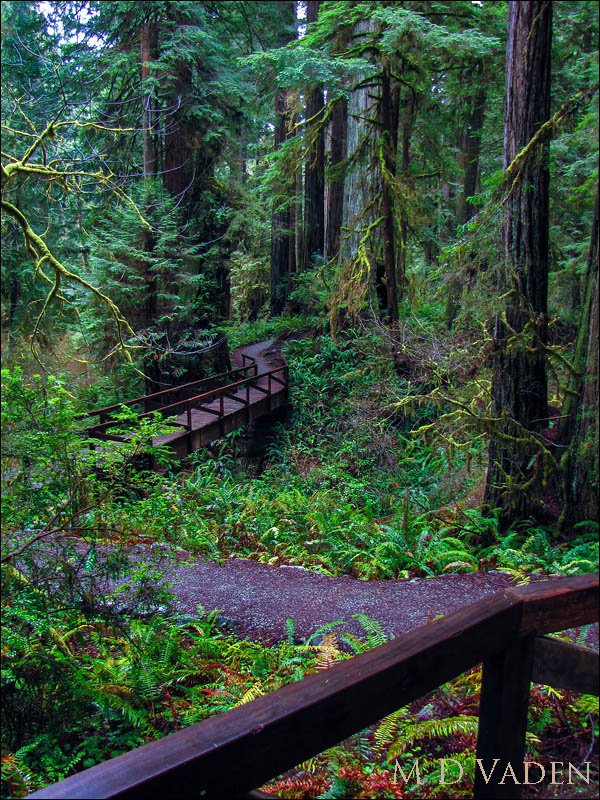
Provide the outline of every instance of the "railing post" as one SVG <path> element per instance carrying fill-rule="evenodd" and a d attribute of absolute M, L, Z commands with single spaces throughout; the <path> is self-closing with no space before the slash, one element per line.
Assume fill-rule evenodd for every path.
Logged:
<path fill-rule="evenodd" d="M 525 736 L 527 725 L 530 686 L 532 675 L 535 641 L 534 634 L 516 639 L 507 649 L 483 663 L 474 793 L 475 800 L 518 800 L 521 796 L 521 785 L 524 779 Z"/>
<path fill-rule="evenodd" d="M 218 419 L 219 425 L 220 437 L 223 437 L 225 435 L 224 406 L 224 396 L 222 393 L 219 397 L 219 415 Z"/>

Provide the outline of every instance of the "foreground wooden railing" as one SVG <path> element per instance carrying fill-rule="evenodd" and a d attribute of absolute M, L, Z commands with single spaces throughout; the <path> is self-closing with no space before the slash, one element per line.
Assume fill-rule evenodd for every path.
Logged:
<path fill-rule="evenodd" d="M 522 775 L 529 691 L 531 680 L 574 691 L 597 694 L 598 653 L 543 635 L 598 621 L 598 575 L 548 580 L 500 592 L 390 642 L 259 699 L 127 753 L 32 794 L 30 798 L 193 798 L 267 796 L 252 789 L 319 753 L 483 662 L 477 755 L 490 779 L 487 784 L 478 771 L 474 789 L 476 798 L 519 798 L 520 786 L 511 781 L 499 783 L 509 762 L 517 776 Z"/>

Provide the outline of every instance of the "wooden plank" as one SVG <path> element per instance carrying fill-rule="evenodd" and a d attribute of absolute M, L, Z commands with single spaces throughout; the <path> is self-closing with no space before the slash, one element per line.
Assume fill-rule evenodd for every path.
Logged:
<path fill-rule="evenodd" d="M 477 748 L 478 767 L 475 774 L 474 795 L 476 800 L 500 800 L 520 798 L 524 774 L 525 739 L 535 638 L 532 634 L 516 640 L 502 652 L 483 662 Z"/>
<path fill-rule="evenodd" d="M 599 695 L 599 655 L 596 651 L 554 638 L 541 637 L 536 639 L 532 679 L 534 682 L 570 691 L 595 695 Z"/>
<path fill-rule="evenodd" d="M 458 675 L 482 660 L 490 658 L 509 646 L 518 631 L 521 615 L 521 602 L 501 592 L 414 631 L 407 635 L 255 701 L 125 754 L 32 794 L 31 798 L 173 798 L 215 796 L 234 797 L 252 790 L 274 776 L 331 746 Z"/>
<path fill-rule="evenodd" d="M 527 586 L 509 590 L 510 594 L 521 599 L 524 604 L 521 634 L 533 633 L 538 636 L 598 621 L 599 592 L 598 573 L 570 578 L 551 579 L 532 583 Z"/>

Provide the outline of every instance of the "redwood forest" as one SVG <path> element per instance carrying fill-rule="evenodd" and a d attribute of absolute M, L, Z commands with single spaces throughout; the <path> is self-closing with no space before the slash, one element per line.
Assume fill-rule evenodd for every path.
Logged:
<path fill-rule="evenodd" d="M 2 389 L 2 798 L 166 797 L 397 798 L 593 798 L 598 794 L 598 469 L 598 4 L 589 0 L 52 0 L 2 0 L 1 265 Z"/>

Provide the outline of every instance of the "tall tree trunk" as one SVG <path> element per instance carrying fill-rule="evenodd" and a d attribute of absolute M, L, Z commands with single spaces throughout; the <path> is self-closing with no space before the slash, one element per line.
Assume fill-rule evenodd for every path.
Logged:
<path fill-rule="evenodd" d="M 522 173 L 510 190 L 505 203 L 505 217 L 502 239 L 504 262 L 501 268 L 500 291 L 508 297 L 505 312 L 496 318 L 492 392 L 494 415 L 500 419 L 501 430 L 491 438 L 485 500 L 488 507 L 500 508 L 502 527 L 531 513 L 533 496 L 530 462 L 536 451 L 529 435 L 547 425 L 547 387 L 545 350 L 547 319 L 549 179 L 548 166 L 548 145 L 544 144 L 534 153 L 530 153 Z M 509 27 L 507 55 L 504 166 L 508 167 L 550 116 L 550 66 L 552 31 L 552 3 L 547 0 L 528 0 L 509 3 Z"/>
<path fill-rule="evenodd" d="M 383 276 L 383 262 L 381 256 L 381 226 L 376 223 L 379 217 L 377 200 L 381 195 L 381 168 L 379 160 L 380 136 L 378 113 L 381 85 L 378 77 L 369 77 L 364 73 L 355 75 L 355 84 L 348 101 L 347 148 L 349 165 L 345 176 L 342 233 L 339 258 L 343 270 L 331 317 L 333 333 L 341 317 L 342 310 L 352 318 L 359 314 L 374 285 L 379 291 L 378 296 L 379 304 L 384 307 L 387 301 Z M 366 19 L 356 23 L 353 32 L 353 40 L 356 45 L 377 31 L 377 21 Z"/>
<path fill-rule="evenodd" d="M 380 101 L 381 142 L 382 186 L 383 246 L 383 253 L 385 280 L 386 302 L 389 323 L 395 323 L 398 319 L 398 305 L 396 271 L 395 232 L 394 223 L 394 208 L 392 186 L 396 176 L 397 124 L 397 112 L 398 102 L 396 98 L 396 108 L 393 107 L 394 96 L 391 85 L 391 71 L 387 65 L 382 70 L 382 87 Z"/>
<path fill-rule="evenodd" d="M 464 225 L 471 219 L 476 210 L 472 203 L 468 202 L 478 191 L 480 170 L 481 135 L 484 121 L 486 93 L 481 83 L 484 69 L 481 61 L 474 67 L 480 82 L 467 102 L 468 107 L 463 129 L 460 136 L 458 161 L 462 174 L 462 190 L 456 194 L 456 227 Z M 475 277 L 477 271 L 474 262 L 466 267 L 467 276 L 460 271 L 451 275 L 447 287 L 447 295 L 445 319 L 448 329 L 452 327 L 460 306 L 460 299 L 465 283 L 469 286 Z M 468 256 L 474 260 L 474 253 Z"/>
<path fill-rule="evenodd" d="M 154 94 L 150 85 L 151 63 L 158 57 L 158 34 L 155 22 L 148 20 L 142 24 L 140 31 L 140 47 L 142 90 L 142 136 L 143 158 L 143 176 L 146 181 L 152 180 L 156 173 L 156 153 L 152 131 L 153 119 Z M 142 321 L 145 328 L 149 328 L 155 324 L 158 314 L 158 276 L 152 268 L 150 259 L 143 264 L 145 281 L 144 290 L 143 313 Z M 156 243 L 154 232 L 144 227 L 142 234 L 144 251 L 150 255 L 153 253 Z M 152 202 L 149 193 L 146 203 L 146 211 L 150 217 Z"/>
<path fill-rule="evenodd" d="M 306 104 L 307 134 L 311 141 L 307 154 L 305 173 L 304 226 L 301 270 L 308 269 L 314 254 L 323 255 L 324 249 L 325 211 L 324 202 L 325 132 L 321 117 L 324 105 L 324 97 L 323 88 L 319 86 L 308 91 Z M 307 0 L 307 24 L 317 22 L 320 0 Z"/>
<path fill-rule="evenodd" d="M 271 262 L 271 287 L 270 306 L 272 314 L 280 314 L 287 298 L 288 292 L 290 252 L 290 240 L 293 235 L 291 228 L 291 212 L 290 208 L 275 210 L 272 215 Z M 286 141 L 288 127 L 286 105 L 287 94 L 284 89 L 277 94 L 275 111 L 276 115 L 274 137 L 274 146 L 276 150 Z"/>
<path fill-rule="evenodd" d="M 164 166 L 163 183 L 168 192 L 180 202 L 187 192 L 185 207 L 190 211 L 194 201 L 193 185 L 195 176 L 194 161 L 194 125 L 188 117 L 188 107 L 192 93 L 192 72 L 189 63 L 181 61 L 174 66 L 171 78 L 173 85 L 169 103 L 171 111 L 166 118 L 166 132 L 164 144 Z"/>
<path fill-rule="evenodd" d="M 145 178 L 154 175 L 156 171 L 156 155 L 152 130 L 154 119 L 153 104 L 153 92 L 150 84 L 151 70 L 151 63 L 157 58 L 158 38 L 156 23 L 147 21 L 142 24 L 140 32 L 140 45 L 142 88 L 142 136 L 143 158 L 143 174 Z"/>
<path fill-rule="evenodd" d="M 339 253 L 341 232 L 343 217 L 344 189 L 344 177 L 340 172 L 340 165 L 346 157 L 347 122 L 348 104 L 343 97 L 335 102 L 330 119 L 330 148 L 329 161 L 330 175 L 327 188 L 326 236 L 325 247 L 325 256 L 329 259 L 333 258 Z"/>
<path fill-rule="evenodd" d="M 408 187 L 410 164 L 410 147 L 415 117 L 415 98 L 412 94 L 407 99 L 401 124 L 401 174 L 403 183 Z M 397 265 L 398 292 L 401 300 L 405 295 L 407 282 L 406 278 L 407 266 L 408 217 L 406 208 L 401 208 L 399 213 L 400 221 L 400 233 L 398 246 Z"/>
<path fill-rule="evenodd" d="M 292 226 L 293 214 L 289 207 L 284 209 L 274 208 L 272 215 L 271 259 L 270 282 L 270 306 L 271 314 L 281 314 L 289 293 L 291 255 L 293 251 L 290 240 L 295 234 Z M 287 105 L 288 96 L 286 90 L 281 90 L 276 94 L 275 105 L 274 145 L 275 150 L 281 147 L 289 135 L 289 119 Z M 282 31 L 280 42 L 281 47 L 294 39 L 295 33 L 291 33 L 290 29 L 295 22 L 295 2 L 286 2 L 282 20 L 287 29 Z"/>
<path fill-rule="evenodd" d="M 458 193 L 456 205 L 456 220 L 457 226 L 463 225 L 470 220 L 475 211 L 474 206 L 468 202 L 478 191 L 480 169 L 481 135 L 484 122 L 486 93 L 484 88 L 480 84 L 468 101 L 468 112 L 460 138 L 459 165 L 463 173 L 462 191 Z M 481 81 L 483 77 L 483 66 L 480 61 L 476 68 L 476 72 Z"/>
<path fill-rule="evenodd" d="M 575 373 L 572 377 L 563 409 L 559 438 L 561 442 L 568 445 L 566 457 L 562 465 L 565 485 L 565 506 L 561 519 L 561 528 L 570 533 L 574 524 L 586 520 L 599 520 L 599 501 L 597 489 L 599 474 L 598 452 L 599 438 L 598 408 L 599 386 L 598 333 L 599 233 L 599 202 L 597 194 L 585 282 L 586 290 L 578 333 L 574 363 Z"/>

